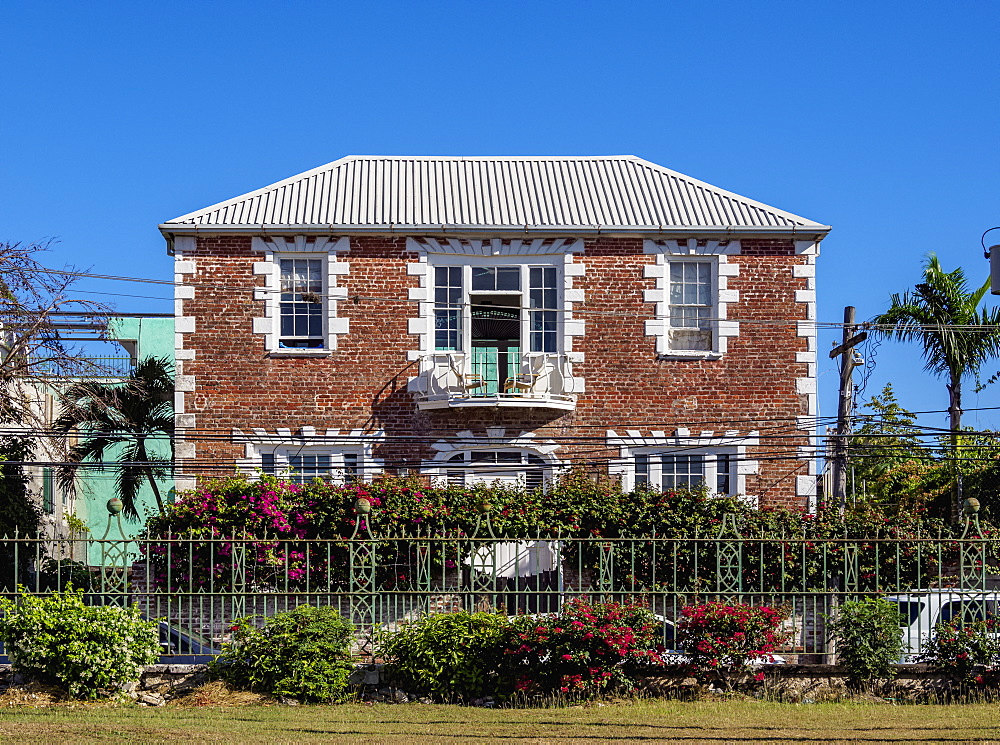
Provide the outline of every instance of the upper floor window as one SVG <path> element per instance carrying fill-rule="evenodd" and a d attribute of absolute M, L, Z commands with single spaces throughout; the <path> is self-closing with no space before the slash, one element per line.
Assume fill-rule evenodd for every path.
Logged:
<path fill-rule="evenodd" d="M 296 258 L 279 259 L 280 279 L 280 323 L 279 346 L 285 348 L 323 348 L 325 344 L 324 324 L 325 308 L 323 272 L 323 260 L 319 258 Z"/>
<path fill-rule="evenodd" d="M 439 350 L 459 350 L 462 343 L 462 324 L 464 299 L 463 284 L 463 268 L 456 266 L 450 267 L 436 267 L 435 272 L 435 308 L 434 312 L 435 334 L 435 348 Z"/>
<path fill-rule="evenodd" d="M 702 240 L 691 238 L 687 240 L 644 240 L 644 252 L 654 257 L 654 263 L 647 264 L 644 269 L 645 278 L 655 280 L 655 287 L 644 290 L 644 301 L 656 304 L 655 317 L 645 322 L 646 335 L 656 337 L 656 351 L 662 358 L 693 359 L 720 359 L 727 351 L 729 338 L 739 336 L 739 322 L 729 319 L 734 304 L 739 302 L 739 289 L 730 288 L 731 279 L 739 277 L 740 265 L 738 260 L 741 249 L 739 241 Z"/>
<path fill-rule="evenodd" d="M 254 288 L 254 300 L 263 301 L 262 315 L 253 318 L 253 333 L 263 337 L 264 346 L 269 354 L 280 356 L 328 356 L 336 347 L 338 336 L 349 332 L 349 318 L 338 316 L 338 302 L 346 298 L 346 288 L 338 286 L 338 276 L 347 275 L 350 268 L 347 261 L 338 260 L 338 254 L 349 252 L 350 242 L 348 237 L 298 236 L 253 236 L 252 250 L 263 255 L 262 260 L 253 262 L 253 273 L 264 280 Z"/>
<path fill-rule="evenodd" d="M 710 351 L 714 350 L 713 327 L 714 307 L 713 268 L 711 263 L 704 261 L 670 260 L 669 265 L 667 296 L 669 311 L 668 345 L 671 350 L 690 351 Z"/>
<path fill-rule="evenodd" d="M 552 266 L 532 266 L 525 263 L 488 266 L 449 265 L 434 267 L 434 349 L 449 351 L 469 351 L 478 348 L 494 348 L 514 349 L 518 352 L 559 352 L 558 269 Z"/>

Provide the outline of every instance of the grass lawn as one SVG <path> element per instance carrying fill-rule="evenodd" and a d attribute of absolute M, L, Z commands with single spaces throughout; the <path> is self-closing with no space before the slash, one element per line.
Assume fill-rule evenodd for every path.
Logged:
<path fill-rule="evenodd" d="M 995 705 L 909 706 L 844 703 L 803 705 L 756 702 L 706 702 L 643 701 L 563 708 L 497 710 L 435 705 L 376 705 L 134 708 L 79 704 L 35 708 L 13 707 L 0 710 L 0 737 L 5 741 L 54 743 L 100 741 L 139 742 L 391 742 L 610 742 L 628 740 L 693 743 L 772 742 L 837 743 L 1000 742 L 1000 707 Z"/>

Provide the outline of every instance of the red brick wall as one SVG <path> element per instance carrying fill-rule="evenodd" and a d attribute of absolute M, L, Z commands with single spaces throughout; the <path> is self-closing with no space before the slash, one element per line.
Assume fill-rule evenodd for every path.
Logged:
<path fill-rule="evenodd" d="M 728 257 L 740 266 L 740 275 L 729 279 L 729 288 L 740 291 L 739 302 L 728 305 L 730 318 L 742 320 L 738 336 L 729 339 L 727 353 L 718 360 L 657 360 L 655 339 L 645 333 L 645 321 L 654 317 L 655 305 L 643 301 L 643 289 L 653 289 L 655 280 L 645 278 L 643 266 L 655 259 L 643 253 L 642 239 L 606 237 L 586 241 L 583 254 L 574 259 L 586 265 L 586 275 L 574 280 L 574 286 L 586 290 L 586 302 L 577 306 L 586 322 L 586 336 L 575 338 L 574 351 L 584 351 L 586 361 L 573 367 L 587 382 L 574 411 L 497 408 L 419 411 L 406 387 L 418 364 L 407 360 L 407 351 L 417 349 L 417 337 L 407 333 L 408 318 L 417 316 L 416 304 L 405 302 L 408 289 L 420 283 L 405 270 L 417 257 L 405 251 L 405 237 L 352 237 L 351 250 L 340 259 L 349 262 L 350 273 L 338 279 L 350 298 L 340 303 L 339 314 L 350 318 L 350 333 L 338 336 L 338 348 L 327 357 L 297 358 L 267 356 L 262 335 L 252 333 L 252 318 L 264 316 L 263 301 L 253 301 L 251 288 L 264 282 L 252 273 L 252 262 L 262 260 L 247 237 L 199 237 L 193 258 L 197 272 L 184 278 L 197 286 L 194 299 L 184 302 L 184 315 L 196 317 L 196 331 L 184 336 L 184 349 L 195 349 L 195 359 L 183 362 L 183 374 L 195 376 L 196 389 L 185 397 L 185 411 L 197 417 L 197 434 L 219 436 L 197 441 L 197 457 L 184 465 L 187 472 L 207 472 L 210 466 L 227 467 L 242 454 L 242 446 L 223 440 L 234 429 L 314 426 L 318 429 L 384 428 L 389 440 L 376 454 L 390 462 L 415 462 L 432 454 L 426 443 L 468 429 L 482 435 L 487 426 L 503 426 L 514 436 L 524 430 L 537 432 L 538 438 L 588 438 L 596 442 L 567 439 L 556 454 L 562 459 L 587 458 L 601 461 L 618 454 L 602 445 L 606 429 L 665 430 L 686 427 L 692 431 L 761 430 L 761 447 L 748 449 L 747 457 L 760 459 L 760 474 L 747 477 L 746 492 L 759 495 L 764 503 L 796 503 L 794 475 L 807 473 L 805 461 L 785 460 L 809 440 L 795 428 L 794 416 L 808 414 L 805 398 L 796 393 L 795 378 L 807 376 L 806 364 L 795 362 L 795 353 L 806 349 L 806 339 L 797 336 L 794 321 L 805 318 L 805 304 L 795 302 L 795 290 L 806 289 L 806 279 L 792 277 L 792 265 L 804 263 L 789 240 L 742 239 L 742 254 Z M 419 438 L 423 447 L 392 438 L 395 434 Z"/>

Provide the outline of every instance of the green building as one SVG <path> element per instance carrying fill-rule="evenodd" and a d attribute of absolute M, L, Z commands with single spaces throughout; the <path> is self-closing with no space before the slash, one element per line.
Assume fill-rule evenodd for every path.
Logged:
<path fill-rule="evenodd" d="M 164 357 L 174 364 L 174 321 L 172 315 L 158 314 L 137 314 L 113 317 L 109 322 L 107 335 L 127 352 L 127 358 L 123 355 L 123 370 L 131 369 L 140 360 L 150 357 Z M 115 496 L 116 473 L 111 467 L 104 471 L 81 469 L 77 481 L 76 495 L 73 501 L 73 514 L 87 526 L 89 538 L 100 539 L 109 527 L 107 501 Z M 155 514 L 157 508 L 151 487 L 147 483 L 141 489 L 135 504 L 141 516 Z M 121 523 L 126 536 L 134 536 L 144 528 L 144 521 L 134 522 L 123 517 Z M 153 441 L 148 445 L 151 451 L 166 458 L 170 455 L 170 446 L 168 442 Z M 88 563 L 95 566 L 101 563 L 101 545 L 92 542 L 88 551 Z M 168 500 L 173 498 L 173 479 L 163 479 L 158 482 L 160 491 Z M 106 453 L 105 460 L 110 462 L 116 460 L 121 448 L 115 447 Z M 118 537 L 117 527 L 113 527 L 111 537 Z"/>

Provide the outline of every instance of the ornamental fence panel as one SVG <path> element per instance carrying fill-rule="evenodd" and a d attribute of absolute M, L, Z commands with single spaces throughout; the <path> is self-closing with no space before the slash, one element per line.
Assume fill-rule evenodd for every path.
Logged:
<path fill-rule="evenodd" d="M 824 662 L 834 650 L 826 634 L 826 620 L 844 600 L 876 595 L 895 597 L 905 617 L 900 629 L 909 652 L 917 653 L 937 620 L 994 616 L 1000 600 L 1000 539 L 982 531 L 973 515 L 958 537 L 933 535 L 904 538 L 888 537 L 745 535 L 728 516 L 712 535 L 595 535 L 583 537 L 544 532 L 510 535 L 494 532 L 488 516 L 472 529 L 401 535 L 380 532 L 374 519 L 361 519 L 352 537 L 310 540 L 240 535 L 177 535 L 132 539 L 110 521 L 103 538 L 54 539 L 16 536 L 0 539 L 0 593 L 12 598 L 20 587 L 33 594 L 73 586 L 83 590 L 87 602 L 98 604 L 139 604 L 148 618 L 159 619 L 165 657 L 184 662 L 219 650 L 236 618 L 248 616 L 263 618 L 305 603 L 336 608 L 357 626 L 357 654 L 373 654 L 372 632 L 377 626 L 389 631 L 422 614 L 462 609 L 534 614 L 556 612 L 566 600 L 577 596 L 642 602 L 662 620 L 663 645 L 673 649 L 673 630 L 684 606 L 714 600 L 786 607 L 789 642 L 782 654 L 788 661 Z M 97 566 L 72 559 L 100 556 Z"/>

